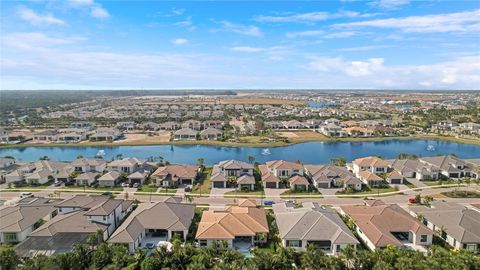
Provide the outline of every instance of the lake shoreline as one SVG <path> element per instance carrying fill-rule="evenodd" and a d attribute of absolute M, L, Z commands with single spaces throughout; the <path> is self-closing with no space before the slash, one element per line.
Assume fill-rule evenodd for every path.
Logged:
<path fill-rule="evenodd" d="M 0 149 L 35 147 L 109 147 L 126 146 L 139 146 L 172 145 L 201 145 L 225 147 L 247 147 L 266 148 L 283 147 L 308 142 L 324 142 L 328 143 L 345 142 L 377 142 L 393 140 L 434 140 L 466 144 L 475 145 L 480 145 L 480 140 L 467 139 L 434 135 L 413 135 L 415 136 L 389 137 L 379 137 L 357 138 L 313 138 L 315 139 L 307 138 L 294 138 L 289 142 L 258 143 L 214 141 L 205 141 L 201 140 L 197 141 L 180 141 L 158 142 L 153 143 L 149 142 L 124 143 L 120 142 L 116 143 L 100 142 L 89 142 L 77 144 L 51 143 L 53 144 L 37 144 L 31 143 L 7 145 L 1 145 Z"/>

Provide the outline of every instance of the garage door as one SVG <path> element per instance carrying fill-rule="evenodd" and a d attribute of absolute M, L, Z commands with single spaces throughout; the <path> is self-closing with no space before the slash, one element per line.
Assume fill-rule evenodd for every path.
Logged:
<path fill-rule="evenodd" d="M 266 188 L 276 188 L 276 183 L 274 182 L 266 182 Z"/>
<path fill-rule="evenodd" d="M 329 188 L 329 183 L 318 183 L 318 187 L 321 188 Z"/>
<path fill-rule="evenodd" d="M 192 183 L 192 180 L 190 179 L 183 179 L 182 182 L 182 184 L 189 185 L 193 184 Z"/>
<path fill-rule="evenodd" d="M 401 184 L 401 179 L 391 179 L 391 184 Z"/>
<path fill-rule="evenodd" d="M 215 188 L 224 188 L 224 182 L 214 182 L 213 185 Z"/>

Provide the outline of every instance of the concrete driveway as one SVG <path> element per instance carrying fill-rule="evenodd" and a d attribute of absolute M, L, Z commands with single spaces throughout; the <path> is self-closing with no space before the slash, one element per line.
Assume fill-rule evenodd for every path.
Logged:
<path fill-rule="evenodd" d="M 426 187 L 428 186 L 419 180 L 415 178 L 406 178 L 406 180 L 417 187 Z"/>
<path fill-rule="evenodd" d="M 223 197 L 224 194 L 228 192 L 236 190 L 233 188 L 212 188 L 210 193 L 210 197 Z"/>
<path fill-rule="evenodd" d="M 264 189 L 265 197 L 268 198 L 275 198 L 275 197 L 279 198 L 282 193 L 288 190 L 289 189 L 280 189 L 266 188 Z"/>
<path fill-rule="evenodd" d="M 318 188 L 318 191 L 323 195 L 327 197 L 336 197 L 335 194 L 338 191 L 343 190 L 340 188 Z"/>

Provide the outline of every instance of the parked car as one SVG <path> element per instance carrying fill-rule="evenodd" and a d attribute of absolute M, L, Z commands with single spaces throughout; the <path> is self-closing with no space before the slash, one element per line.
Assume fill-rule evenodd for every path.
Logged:
<path fill-rule="evenodd" d="M 33 193 L 31 192 L 23 192 L 20 194 L 20 198 L 25 198 L 34 197 Z"/>
<path fill-rule="evenodd" d="M 132 187 L 135 188 L 141 187 L 140 186 L 140 184 L 138 183 L 134 183 Z"/>
<path fill-rule="evenodd" d="M 55 181 L 53 185 L 56 187 L 57 187 L 61 186 L 62 182 L 60 181 Z"/>
<path fill-rule="evenodd" d="M 187 185 L 184 189 L 185 192 L 191 192 L 192 190 L 192 186 L 191 185 Z"/>
<path fill-rule="evenodd" d="M 262 203 L 266 206 L 270 206 L 274 204 L 275 204 L 275 202 L 271 200 L 266 200 Z"/>
<path fill-rule="evenodd" d="M 124 187 L 129 187 L 129 184 L 127 183 L 122 183 L 121 186 Z"/>
<path fill-rule="evenodd" d="M 108 192 L 104 192 L 100 195 L 108 196 L 111 196 L 112 194 L 112 192 L 106 191 Z"/>
<path fill-rule="evenodd" d="M 416 199 L 417 198 L 409 198 L 408 201 L 410 203 L 418 203 Z"/>

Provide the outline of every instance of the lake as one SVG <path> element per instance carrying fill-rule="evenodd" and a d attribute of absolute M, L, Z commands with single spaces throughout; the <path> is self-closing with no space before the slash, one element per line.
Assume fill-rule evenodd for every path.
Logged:
<path fill-rule="evenodd" d="M 198 158 L 204 158 L 206 164 L 213 164 L 222 160 L 231 159 L 246 160 L 248 156 L 253 156 L 258 163 L 276 159 L 283 159 L 293 161 L 300 160 L 304 163 L 329 163 L 332 157 L 343 156 L 348 161 L 361 157 L 372 155 L 378 155 L 384 158 L 394 158 L 401 153 L 414 154 L 420 156 L 430 156 L 443 155 L 452 153 L 462 158 L 480 158 L 480 146 L 435 140 L 386 140 L 374 142 L 310 142 L 278 147 L 271 147 L 267 152 L 264 148 L 248 147 L 229 147 L 205 145 L 163 145 L 141 146 L 104 146 L 34 147 L 0 148 L 0 156 L 13 156 L 20 160 L 27 161 L 33 161 L 47 155 L 51 160 L 73 160 L 78 156 L 93 157 L 103 149 L 105 159 L 111 159 L 120 154 L 124 157 L 132 157 L 147 158 L 160 156 L 173 163 L 186 163 L 195 164 Z M 270 155 L 265 155 L 268 151 Z"/>

